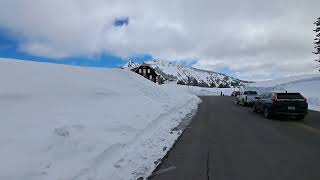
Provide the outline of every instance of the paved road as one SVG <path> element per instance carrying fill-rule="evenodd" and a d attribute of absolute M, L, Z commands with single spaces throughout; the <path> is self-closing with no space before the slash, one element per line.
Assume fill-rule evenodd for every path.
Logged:
<path fill-rule="evenodd" d="M 284 118 L 273 120 L 264 119 L 261 114 L 256 114 L 252 112 L 250 108 L 242 107 L 233 103 L 231 97 L 202 97 L 203 102 L 200 106 L 197 114 L 190 125 L 184 132 L 167 156 L 156 171 L 155 174 L 159 174 L 149 178 L 155 180 L 203 180 L 207 179 L 216 180 L 271 180 L 275 179 L 280 180 L 320 180 L 320 113 L 312 111 L 309 114 L 305 122 L 298 122 Z"/>

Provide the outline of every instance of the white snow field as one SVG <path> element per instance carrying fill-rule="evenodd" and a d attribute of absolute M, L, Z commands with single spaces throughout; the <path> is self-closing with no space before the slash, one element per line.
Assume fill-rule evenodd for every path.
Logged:
<path fill-rule="evenodd" d="M 307 75 L 302 75 L 289 77 L 278 79 L 261 82 L 254 83 L 249 85 L 246 89 L 254 89 L 261 93 L 261 92 L 266 91 L 279 91 L 298 92 L 302 93 L 307 99 L 309 105 L 309 109 L 320 111 L 320 74 L 305 74 Z"/>
<path fill-rule="evenodd" d="M 187 85 L 168 84 L 163 84 L 162 86 L 166 87 L 168 89 L 175 89 L 180 91 L 198 96 L 220 96 L 222 91 L 223 96 L 224 95 L 227 96 L 231 96 L 231 93 L 235 90 L 240 90 L 237 88 L 210 88 L 194 86 L 189 86 L 189 89 Z"/>
<path fill-rule="evenodd" d="M 184 117 L 196 112 L 197 107 L 200 102 L 199 98 L 175 88 L 158 85 L 132 72 L 116 69 L 75 67 L 71 66 L 32 62 L 0 58 L 0 145 L 0 180 L 80 180 L 84 179 L 99 180 L 135 179 L 149 176 L 173 144 L 181 132 L 172 129 L 180 123 Z"/>

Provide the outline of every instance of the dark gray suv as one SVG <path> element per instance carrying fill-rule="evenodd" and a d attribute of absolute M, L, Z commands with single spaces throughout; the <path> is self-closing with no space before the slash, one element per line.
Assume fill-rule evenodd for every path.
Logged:
<path fill-rule="evenodd" d="M 304 119 L 308 112 L 308 104 L 306 98 L 299 93 L 276 92 L 267 92 L 265 93 L 264 93 L 258 97 L 255 98 L 257 99 L 253 104 L 253 111 L 256 112 L 263 112 L 265 118 L 269 118 L 273 116 L 274 115 L 283 115 L 294 116 L 298 119 L 300 120 Z"/>

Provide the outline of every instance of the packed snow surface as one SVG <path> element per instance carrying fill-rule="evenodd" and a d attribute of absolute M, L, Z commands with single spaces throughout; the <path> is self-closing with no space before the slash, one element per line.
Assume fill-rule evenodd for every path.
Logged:
<path fill-rule="evenodd" d="M 106 179 L 110 180 L 117 179 L 135 179 L 139 177 L 147 177 L 160 162 L 159 159 L 165 155 L 181 132 L 173 130 L 181 121 L 185 117 L 196 111 L 197 106 L 200 101 L 197 97 L 177 88 L 170 88 L 158 85 L 132 72 L 119 69 L 87 68 L 4 59 L 0 57 L 0 117 L 1 121 L 0 132 L 0 179 L 13 180 L 59 180 Z"/>
<path fill-rule="evenodd" d="M 299 92 L 303 94 L 307 99 L 309 105 L 309 109 L 320 111 L 320 74 L 305 74 L 307 75 L 302 75 L 289 77 L 261 82 L 254 83 L 249 85 L 246 89 L 254 89 L 261 93 L 261 92 L 266 91 L 278 91 Z"/>
<path fill-rule="evenodd" d="M 183 93 L 187 93 L 192 94 L 198 96 L 220 96 L 221 94 L 225 96 L 231 96 L 231 93 L 236 90 L 240 90 L 237 88 L 209 88 L 193 86 L 182 85 L 172 84 L 163 84 L 162 86 L 166 87 L 168 89 L 173 89 L 181 91 Z"/>

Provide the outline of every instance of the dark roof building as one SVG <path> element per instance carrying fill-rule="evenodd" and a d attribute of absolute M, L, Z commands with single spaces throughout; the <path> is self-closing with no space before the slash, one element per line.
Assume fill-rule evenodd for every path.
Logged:
<path fill-rule="evenodd" d="M 135 72 L 135 73 L 139 74 L 147 79 L 148 79 L 156 83 L 160 83 L 160 77 L 159 75 L 154 68 L 153 68 L 148 64 L 144 63 L 140 65 L 131 69 L 131 71 Z"/>

